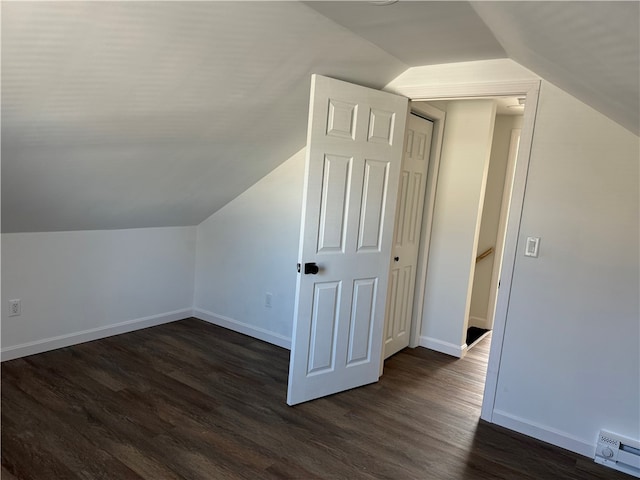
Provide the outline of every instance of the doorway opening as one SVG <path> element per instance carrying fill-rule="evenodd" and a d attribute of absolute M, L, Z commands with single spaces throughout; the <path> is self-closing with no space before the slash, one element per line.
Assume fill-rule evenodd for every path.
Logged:
<path fill-rule="evenodd" d="M 412 102 L 412 113 L 434 123 L 427 185 L 425 190 L 420 242 L 418 266 L 413 300 L 407 303 L 415 310 L 410 314 L 412 336 L 407 346 L 421 346 L 461 358 L 472 348 L 481 343 L 487 351 L 491 340 L 505 246 L 506 231 L 521 133 L 523 124 L 526 94 L 465 99 L 453 99 Z M 391 293 L 388 297 L 388 312 L 393 312 L 399 299 Z M 409 148 L 411 132 L 408 130 L 405 148 Z M 389 352 L 385 344 L 385 359 L 399 350 Z M 399 207 L 403 204 L 401 184 Z M 390 330 L 387 322 L 387 340 Z M 448 129 L 442 132 L 446 122 Z M 398 219 L 404 214 L 398 211 Z"/>
<path fill-rule="evenodd" d="M 496 391 L 500 369 L 510 296 L 520 232 L 520 226 L 524 201 L 540 86 L 540 80 L 536 78 L 517 80 L 506 80 L 483 83 L 439 84 L 425 78 L 422 83 L 418 82 L 408 85 L 395 87 L 394 92 L 411 98 L 414 104 L 420 102 L 468 99 L 485 99 L 489 97 L 511 97 L 526 98 L 520 140 L 514 168 L 510 205 L 507 218 L 498 292 L 493 316 L 494 320 L 482 405 L 481 418 L 488 422 L 493 423 Z M 416 283 L 416 307 L 412 321 L 411 347 L 426 346 L 428 339 L 422 335 L 422 326 L 423 308 L 425 304 L 424 285 L 427 277 L 428 257 L 425 253 L 431 242 L 436 186 L 436 180 L 439 176 L 440 152 L 444 130 L 445 112 L 424 103 L 434 121 L 434 140 L 436 147 L 429 169 L 429 177 L 425 199 L 426 203 L 422 234 L 423 244 Z"/>

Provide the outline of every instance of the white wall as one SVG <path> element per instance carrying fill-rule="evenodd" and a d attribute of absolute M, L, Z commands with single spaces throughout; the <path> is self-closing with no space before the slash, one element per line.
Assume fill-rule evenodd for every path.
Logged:
<path fill-rule="evenodd" d="M 506 81 L 513 82 L 528 81 L 539 78 L 534 73 L 510 59 L 500 59 L 464 62 L 447 64 L 420 66 L 410 68 L 390 82 L 383 90 L 399 93 L 414 99 L 456 98 L 461 96 L 460 87 L 465 88 L 469 85 L 477 85 Z M 429 89 L 430 93 L 425 94 Z"/>
<path fill-rule="evenodd" d="M 196 227 L 170 227 L 123 230 L 2 234 L 2 360 L 13 358 L 191 316 L 193 294 Z M 22 315 L 15 317 L 7 317 L 9 299 L 21 299 Z"/>
<path fill-rule="evenodd" d="M 640 147 L 638 137 L 563 91 L 543 80 L 533 140 L 523 213 L 501 357 L 497 357 L 496 375 L 499 381 L 491 419 L 496 423 L 588 456 L 593 454 L 597 432 L 603 428 L 640 440 L 640 408 L 639 203 L 638 187 Z M 537 79 L 514 62 L 508 60 L 410 68 L 386 88 L 407 94 L 412 91 L 452 92 L 446 85 L 477 85 L 482 82 L 508 82 Z M 522 257 L 525 236 L 542 236 L 539 259 Z"/>
<path fill-rule="evenodd" d="M 437 184 L 427 273 L 420 345 L 456 356 L 463 355 L 476 248 L 494 127 L 496 105 L 493 100 L 465 100 L 449 102 L 447 112 Z"/>
<path fill-rule="evenodd" d="M 639 144 L 636 136 L 551 84 L 543 82 L 540 98 L 503 348 L 495 407 L 494 420 L 530 434 L 556 440 L 564 446 L 589 455 L 599 430 L 603 428 L 640 440 L 639 189 Z M 537 259 L 522 256 L 525 236 L 541 236 L 540 255 Z"/>
<path fill-rule="evenodd" d="M 299 239 L 305 150 L 303 149 L 253 186 L 198 226 L 197 239 L 196 282 L 194 312 L 196 317 L 290 348 L 297 271 L 296 267 Z M 272 307 L 265 307 L 265 295 L 272 292 Z"/>
<path fill-rule="evenodd" d="M 522 117 L 513 115 L 496 115 L 489 167 L 486 185 L 476 256 L 492 247 L 495 249 L 498 245 L 497 238 L 500 220 L 503 195 L 504 191 L 512 129 L 521 126 Z M 469 325 L 484 328 L 491 328 L 491 319 L 487 319 L 489 307 L 490 291 L 494 262 L 498 253 L 494 253 L 476 263 L 475 267 L 469 316 Z"/>

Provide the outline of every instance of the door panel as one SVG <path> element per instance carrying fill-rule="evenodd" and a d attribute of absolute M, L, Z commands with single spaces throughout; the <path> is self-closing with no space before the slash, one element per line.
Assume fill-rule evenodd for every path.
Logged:
<path fill-rule="evenodd" d="M 349 343 L 347 362 L 348 366 L 367 361 L 371 358 L 371 340 L 372 328 L 374 321 L 374 302 L 377 291 L 377 278 L 370 278 L 368 279 L 359 279 L 354 281 L 354 286 L 352 306 L 352 314 L 350 322 Z"/>
<path fill-rule="evenodd" d="M 373 143 L 379 143 L 391 145 L 393 138 L 395 117 L 395 113 L 372 108 L 370 109 L 369 130 L 368 140 Z"/>
<path fill-rule="evenodd" d="M 352 158 L 335 155 L 326 155 L 324 163 L 321 212 L 318 245 L 318 253 L 325 253 L 333 251 L 344 252 L 344 238 L 349 190 Z"/>
<path fill-rule="evenodd" d="M 310 340 L 309 363 L 307 371 L 308 374 L 313 374 L 333 369 L 335 354 L 335 328 L 338 318 L 338 309 L 341 286 L 339 282 L 328 282 L 314 284 L 313 306 L 311 322 L 311 328 L 312 334 Z"/>
<path fill-rule="evenodd" d="M 305 275 L 303 267 L 298 277 L 287 402 L 291 405 L 329 394 L 377 381 L 381 362 L 385 306 L 397 191 L 408 102 L 406 98 L 315 75 L 312 80 L 299 263 L 316 263 L 320 269 L 316 275 Z"/>
<path fill-rule="evenodd" d="M 387 182 L 389 162 L 385 162 L 365 159 L 365 168 L 358 240 L 358 251 L 380 251 L 381 234 L 384 230 L 384 213 L 385 199 L 387 192 Z"/>
<path fill-rule="evenodd" d="M 384 358 L 391 356 L 409 345 L 414 296 L 415 282 L 422 224 L 426 179 L 433 126 L 432 122 L 410 114 L 406 131 L 399 194 L 397 206 L 390 277 L 391 286 L 389 290 L 385 321 Z"/>

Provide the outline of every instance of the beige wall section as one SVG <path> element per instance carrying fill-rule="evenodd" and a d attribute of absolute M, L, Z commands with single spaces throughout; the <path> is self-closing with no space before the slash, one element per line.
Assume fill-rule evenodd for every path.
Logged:
<path fill-rule="evenodd" d="M 640 439 L 640 378 L 639 235 L 640 227 L 639 168 L 640 148 L 637 136 L 548 82 L 543 82 L 540 97 L 513 279 L 495 402 L 494 420 L 509 427 L 559 443 L 588 455 L 592 454 L 599 429 L 603 428 L 636 439 Z M 541 237 L 539 258 L 524 257 L 523 252 L 526 236 Z"/>
<path fill-rule="evenodd" d="M 497 115 L 494 129 L 494 133 L 480 228 L 478 244 L 476 255 L 480 255 L 488 249 L 498 247 L 497 237 L 499 232 L 501 214 L 512 129 L 522 127 L 522 117 L 513 115 Z M 469 319 L 469 326 L 477 326 L 483 328 L 491 328 L 492 320 L 488 316 L 490 298 L 496 299 L 490 295 L 492 275 L 496 258 L 501 252 L 495 252 L 476 263 L 473 283 Z"/>
<path fill-rule="evenodd" d="M 411 91 L 415 88 L 420 91 L 424 91 L 425 86 L 434 87 L 434 93 L 446 91 L 457 86 L 474 85 L 480 85 L 485 83 L 509 81 L 528 81 L 539 77 L 521 65 L 510 59 L 495 59 L 489 60 L 463 62 L 447 64 L 420 66 L 410 68 L 387 85 L 384 90 L 392 92 L 400 92 L 414 99 Z"/>
<path fill-rule="evenodd" d="M 7 306 L 10 299 L 20 299 L 22 303 L 22 315 L 8 318 L 6 308 L 2 308 L 2 358 L 7 359 L 36 353 L 191 316 L 193 299 L 196 227 L 164 227 L 158 228 L 94 231 L 49 232 L 2 234 L 2 306 Z"/>
<path fill-rule="evenodd" d="M 496 106 L 494 100 L 465 100 L 452 102 L 447 105 L 447 113 L 435 202 L 423 314 L 421 345 L 456 356 L 462 356 L 469 308 L 469 296 L 473 272 L 481 211 L 493 133 Z"/>
<path fill-rule="evenodd" d="M 296 269 L 300 228 L 305 156 L 304 148 L 268 175 L 198 226 L 197 233 L 196 282 L 193 313 L 197 317 L 285 347 L 290 347 L 297 274 Z M 264 306 L 267 292 L 272 294 L 271 307 Z"/>

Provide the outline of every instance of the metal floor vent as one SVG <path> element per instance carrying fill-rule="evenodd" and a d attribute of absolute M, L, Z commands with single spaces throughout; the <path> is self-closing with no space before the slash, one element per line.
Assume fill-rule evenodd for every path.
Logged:
<path fill-rule="evenodd" d="M 595 462 L 640 478 L 640 441 L 634 440 L 603 430 L 601 430 L 597 441 L 595 457 Z"/>

